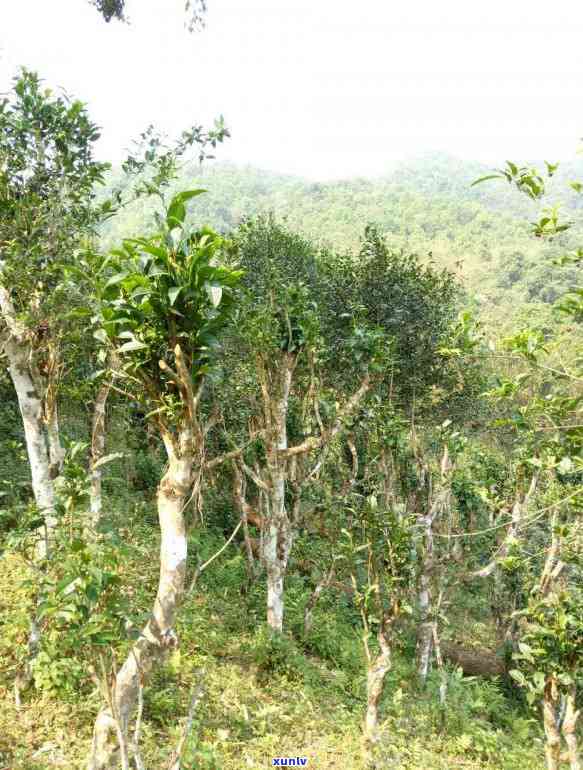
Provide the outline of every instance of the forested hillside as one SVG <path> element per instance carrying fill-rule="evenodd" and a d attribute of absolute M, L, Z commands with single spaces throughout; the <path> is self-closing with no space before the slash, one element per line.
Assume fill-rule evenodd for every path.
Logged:
<path fill-rule="evenodd" d="M 486 166 L 435 153 L 398 165 L 387 177 L 378 179 L 352 179 L 341 182 L 316 183 L 246 167 L 231 166 L 218 163 L 201 169 L 194 166 L 184 168 L 176 189 L 202 185 L 209 193 L 198 202 L 194 217 L 226 232 L 257 213 L 273 212 L 287 222 L 290 227 L 306 234 L 317 244 L 341 250 L 358 250 L 365 223 L 378 224 L 391 248 L 415 253 L 425 262 L 431 260 L 456 272 L 480 316 L 497 324 L 536 313 L 542 325 L 550 323 L 549 304 L 576 282 L 575 273 L 567 270 L 558 275 L 550 261 L 577 242 L 578 228 L 551 243 L 538 242 L 530 236 L 529 225 L 537 210 L 536 203 L 514 193 L 505 183 L 471 187 L 474 181 L 490 171 Z M 583 160 L 562 165 L 547 189 L 552 202 L 561 202 L 567 219 L 581 206 L 576 194 L 565 182 L 583 173 Z M 105 244 L 112 245 L 121 235 L 144 227 L 152 213 L 152 202 L 140 201 L 103 228 Z M 122 181 L 114 175 L 110 183 L 114 187 Z"/>

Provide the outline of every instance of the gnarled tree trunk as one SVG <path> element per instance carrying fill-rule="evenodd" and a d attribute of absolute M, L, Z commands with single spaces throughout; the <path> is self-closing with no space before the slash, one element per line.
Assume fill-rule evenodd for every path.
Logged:
<path fill-rule="evenodd" d="M 170 441 L 165 442 L 168 454 L 169 466 L 159 486 L 158 493 L 158 510 L 161 533 L 159 585 L 151 617 L 117 675 L 112 695 L 114 710 L 109 707 L 102 709 L 96 720 L 91 754 L 87 770 L 113 770 L 119 761 L 117 730 L 121 729 L 123 736 L 127 735 L 130 719 L 137 704 L 140 682 L 144 682 L 153 667 L 166 651 L 177 643 L 174 627 L 176 613 L 184 588 L 186 571 L 187 543 L 183 508 L 194 479 L 193 463 L 194 459 L 192 432 L 184 428 L 180 436 L 179 447 L 174 447 Z"/>
<path fill-rule="evenodd" d="M 545 757 L 547 770 L 559 770 L 560 766 L 561 744 L 561 737 L 558 725 L 558 705 L 552 682 L 548 682 L 545 687 L 542 707 L 543 709 L 543 722 L 546 739 L 545 750 Z"/>
<path fill-rule="evenodd" d="M 8 291 L 0 285 L 0 315 L 8 331 L 8 337 L 4 345 L 4 351 L 8 359 L 9 371 L 15 389 L 22 418 L 35 502 L 46 524 L 37 550 L 38 556 L 42 558 L 48 554 L 51 532 L 56 525 L 55 510 L 55 497 L 48 440 L 44 417 L 43 399 L 38 386 L 40 375 L 36 369 L 32 356 L 33 352 L 27 339 L 26 330 L 19 322 Z"/>
<path fill-rule="evenodd" d="M 32 481 L 33 492 L 36 504 L 45 522 L 44 532 L 38 547 L 38 555 L 42 558 L 48 554 L 51 533 L 56 525 L 55 510 L 55 496 L 49 451 L 43 417 L 43 405 L 41 396 L 38 392 L 34 377 L 31 371 L 30 354 L 28 347 L 21 344 L 10 338 L 4 347 L 9 363 L 9 370 L 15 389 L 22 418 Z"/>
<path fill-rule="evenodd" d="M 391 648 L 389 634 L 380 627 L 378 637 L 380 652 L 376 657 L 368 656 L 367 685 L 367 705 L 364 723 L 364 754 L 366 767 L 371 770 L 377 767 L 377 760 L 376 756 L 380 739 L 379 726 L 379 704 L 383 691 L 385 678 L 391 667 Z"/>
<path fill-rule="evenodd" d="M 581 770 L 582 766 L 579 754 L 576 727 L 580 712 L 576 707 L 576 692 L 574 688 L 566 697 L 566 705 L 565 714 L 562 726 L 562 731 L 565 742 L 567 746 L 567 756 L 571 770 Z"/>

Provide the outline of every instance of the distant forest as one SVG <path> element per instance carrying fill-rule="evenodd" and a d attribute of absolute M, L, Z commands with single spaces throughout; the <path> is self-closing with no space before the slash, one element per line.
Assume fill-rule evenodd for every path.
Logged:
<path fill-rule="evenodd" d="M 551 241 L 538 242 L 532 238 L 528 222 L 534 218 L 540 203 L 532 202 L 500 181 L 472 187 L 472 182 L 490 170 L 485 165 L 436 152 L 396 165 L 390 173 L 377 179 L 354 178 L 343 181 L 313 182 L 297 177 L 260 170 L 253 167 L 207 162 L 203 169 L 194 164 L 186 165 L 175 189 L 200 186 L 209 190 L 192 208 L 191 219 L 199 224 L 206 223 L 225 233 L 249 216 L 270 211 L 323 248 L 356 252 L 364 232 L 363 223 L 378 224 L 390 247 L 416 253 L 422 260 L 452 269 L 468 290 L 468 302 L 484 322 L 510 329 L 527 317 L 543 330 L 557 322 L 550 308 L 553 302 L 576 283 L 576 270 L 553 271 L 552 260 L 579 243 L 580 229 L 578 225 Z M 152 199 L 141 199 L 102 227 L 103 245 L 108 248 L 133 231 L 147 229 L 153 209 Z M 559 203 L 567 220 L 582 202 L 566 181 L 583 176 L 583 160 L 562 164 L 548 186 L 549 205 Z M 110 187 L 120 186 L 122 177 L 120 171 L 111 174 Z"/>

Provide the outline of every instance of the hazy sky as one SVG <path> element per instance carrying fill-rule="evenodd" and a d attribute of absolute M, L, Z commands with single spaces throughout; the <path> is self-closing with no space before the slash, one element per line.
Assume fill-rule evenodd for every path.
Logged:
<path fill-rule="evenodd" d="M 518 160 L 534 157 L 561 159 L 573 156 L 583 131 L 583 6 L 572 0 L 492 0 L 477 2 L 461 0 L 210 0 L 207 30 L 189 35 L 184 28 L 183 0 L 127 0 L 132 25 L 106 24 L 86 0 L 4 0 L 0 6 L 0 90 L 5 92 L 19 64 L 37 70 L 50 85 L 58 85 L 87 102 L 93 119 L 103 127 L 100 154 L 114 161 L 145 126 L 152 122 L 175 134 L 194 122 L 206 122 L 223 112 L 234 137 L 219 152 L 219 158 L 317 178 L 383 173 L 395 160 L 435 149 L 493 164 L 507 157 Z"/>

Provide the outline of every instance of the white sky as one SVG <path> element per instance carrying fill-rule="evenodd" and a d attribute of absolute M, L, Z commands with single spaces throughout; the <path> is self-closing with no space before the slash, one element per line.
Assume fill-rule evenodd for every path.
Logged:
<path fill-rule="evenodd" d="M 234 136 L 218 153 L 218 158 L 321 179 L 383 173 L 397 160 L 431 150 L 444 150 L 460 157 L 496 163 L 507 157 L 518 160 L 533 158 L 562 159 L 573 156 L 583 131 L 583 6 L 575 0 L 481 0 L 279 0 L 209 0 L 207 30 L 190 35 L 184 29 L 183 0 L 128 0 L 131 26 L 104 22 L 86 0 L 5 0 L 0 3 L 0 91 L 6 91 L 19 64 L 37 70 L 46 81 L 87 102 L 93 119 L 103 127 L 100 153 L 109 160 L 118 161 L 131 140 L 151 122 L 175 134 L 195 122 L 208 122 L 222 112 Z"/>

